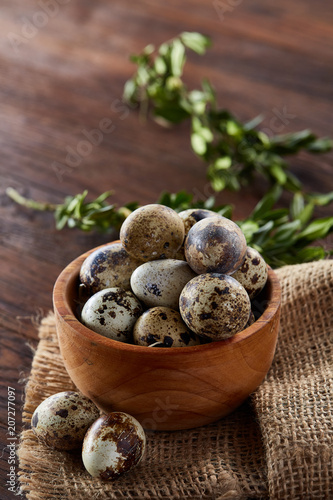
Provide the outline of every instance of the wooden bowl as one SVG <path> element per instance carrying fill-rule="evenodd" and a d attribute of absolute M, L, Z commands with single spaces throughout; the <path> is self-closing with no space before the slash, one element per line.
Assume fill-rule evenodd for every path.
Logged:
<path fill-rule="evenodd" d="M 133 415 L 146 429 L 159 430 L 175 430 L 191 428 L 211 423 L 230 413 L 244 401 L 262 382 L 271 364 L 274 354 L 279 328 L 281 290 L 276 274 L 270 268 L 267 285 L 261 295 L 260 302 L 263 312 L 259 319 L 251 326 L 229 339 L 197 346 L 164 349 L 131 345 L 106 338 L 92 331 L 79 322 L 75 314 L 77 299 L 80 267 L 87 256 L 96 249 L 92 249 L 71 262 L 61 273 L 55 284 L 53 298 L 57 332 L 63 360 L 70 377 L 79 390 L 93 401 L 103 412 L 123 411 Z"/>

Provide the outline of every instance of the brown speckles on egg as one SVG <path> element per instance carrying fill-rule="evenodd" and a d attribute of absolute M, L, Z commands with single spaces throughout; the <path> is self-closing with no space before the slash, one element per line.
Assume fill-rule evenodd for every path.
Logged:
<path fill-rule="evenodd" d="M 186 260 L 194 271 L 199 274 L 210 272 L 226 274 L 231 274 L 241 265 L 244 259 L 246 251 L 246 240 L 240 228 L 233 222 L 226 218 L 219 216 L 204 219 L 196 223 L 190 230 L 186 238 L 184 246 Z"/>
<path fill-rule="evenodd" d="M 63 418 L 67 418 L 68 414 L 68 411 L 69 410 L 61 408 L 63 409 L 57 410 L 55 414 Z"/>
<path fill-rule="evenodd" d="M 158 287 L 156 283 L 147 283 L 146 288 L 147 291 L 157 297 L 161 297 L 162 294 Z"/>
<path fill-rule="evenodd" d="M 252 284 L 255 285 L 258 283 L 259 277 L 257 273 L 253 274 L 255 275 L 252 275 L 250 279 Z"/>
<path fill-rule="evenodd" d="M 88 398 L 79 393 L 71 391 L 58 393 L 44 400 L 36 409 L 32 417 L 31 423 L 33 432 L 42 443 L 50 447 L 61 450 L 71 450 L 80 447 L 87 429 L 99 416 L 99 410 Z"/>
<path fill-rule="evenodd" d="M 246 255 L 243 263 L 241 266 L 232 276 L 243 285 L 252 300 L 256 295 L 258 295 L 265 285 L 267 280 L 268 276 L 267 266 L 263 258 L 259 253 L 259 252 L 251 247 L 247 247 Z"/>
<path fill-rule="evenodd" d="M 199 335 L 209 337 L 215 340 L 219 340 L 231 337 L 243 329 L 247 323 L 250 314 L 251 304 L 248 296 L 244 288 L 234 279 L 227 275 L 212 273 L 207 273 L 196 277 L 185 285 L 180 297 L 180 312 L 183 319 L 189 328 Z"/>
<path fill-rule="evenodd" d="M 113 480 L 130 470 L 140 462 L 144 453 L 146 441 L 144 430 L 137 420 L 125 413 L 121 412 L 115 412 L 100 417 L 89 429 L 85 437 L 82 450 L 82 459 L 85 467 L 90 474 L 94 477 L 99 477 L 103 480 L 108 481 Z"/>
<path fill-rule="evenodd" d="M 134 327 L 133 333 L 134 343 L 138 345 L 148 346 L 157 342 L 162 342 L 167 347 L 182 347 L 194 345 L 198 345 L 200 342 L 196 335 L 188 329 L 188 328 L 177 311 L 164 307 L 156 307 L 149 309 L 139 318 Z"/>
<path fill-rule="evenodd" d="M 173 258 L 176 253 L 182 245 L 185 234 L 184 225 L 182 220 L 175 211 L 168 207 L 157 204 L 150 204 L 139 208 L 130 214 L 122 225 L 120 232 L 120 238 L 123 245 L 127 252 L 135 258 L 144 261 L 149 261 L 164 258 Z"/>
<path fill-rule="evenodd" d="M 102 289 L 114 287 L 119 287 L 125 290 L 130 290 L 130 277 L 132 273 L 142 262 L 129 255 L 123 247 L 121 243 L 111 243 L 100 248 L 91 253 L 82 264 L 80 272 L 80 281 L 84 284 L 91 295 Z"/>
<path fill-rule="evenodd" d="M 124 342 L 130 342 L 133 327 L 137 319 L 142 313 L 143 309 L 141 304 L 132 292 L 116 288 L 109 288 L 98 292 L 91 297 L 86 303 L 83 308 L 81 317 L 83 324 L 95 332 L 112 339 Z"/>
<path fill-rule="evenodd" d="M 181 291 L 187 282 L 197 275 L 186 262 L 173 259 L 166 259 L 164 260 L 158 260 L 145 263 L 138 267 L 133 273 L 131 279 L 131 287 L 136 296 L 148 307 L 160 306 L 169 307 L 173 309 L 178 309 L 179 298 Z"/>

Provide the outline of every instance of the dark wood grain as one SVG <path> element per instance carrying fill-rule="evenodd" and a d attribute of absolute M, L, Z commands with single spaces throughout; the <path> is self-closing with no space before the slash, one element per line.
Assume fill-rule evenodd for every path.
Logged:
<path fill-rule="evenodd" d="M 319 135 L 333 135 L 333 65 L 333 7 L 325 0 L 227 2 L 223 0 L 219 5 L 234 5 L 221 18 L 215 8 L 216 3 L 193 0 L 163 2 L 118 0 L 89 2 L 85 0 L 53 1 L 59 8 L 45 19 L 40 17 L 41 3 L 30 0 L 2 0 L 0 24 L 0 140 L 1 156 L 0 217 L 0 259 L 1 377 L 1 440 L 3 448 L 7 443 L 7 385 L 16 388 L 17 433 L 20 429 L 20 411 L 24 389 L 22 379 L 29 374 L 33 352 L 26 344 L 37 345 L 37 320 L 51 309 L 51 293 L 55 279 L 66 264 L 83 252 L 108 240 L 108 236 L 84 235 L 77 231 L 55 231 L 51 214 L 32 212 L 16 206 L 5 195 L 5 188 L 12 185 L 25 195 L 52 202 L 61 202 L 65 196 L 88 188 L 91 198 L 107 189 L 115 190 L 114 201 L 120 203 L 135 200 L 146 203 L 155 201 L 162 190 L 176 191 L 183 188 L 206 197 L 212 193 L 205 178 L 205 166 L 191 153 L 187 124 L 181 126 L 176 130 L 165 130 L 152 123 L 142 123 L 135 111 L 123 113 L 114 108 L 121 97 L 123 85 L 134 69 L 127 56 L 151 42 L 158 44 L 184 30 L 196 30 L 210 35 L 215 43 L 205 58 L 191 54 L 186 74 L 189 85 L 196 86 L 204 75 L 214 83 L 221 105 L 229 108 L 242 119 L 249 119 L 262 113 L 266 116 L 264 126 L 271 129 L 274 116 L 285 108 L 292 117 L 275 132 L 286 132 L 310 127 Z M 332 188 L 332 154 L 314 157 L 304 155 L 292 161 L 293 169 L 309 190 L 325 192 Z M 95 129 L 104 118 L 112 119 L 115 129 L 76 166 L 57 177 L 53 162 L 65 163 L 66 147 L 76 148 L 84 137 L 82 131 Z M 241 194 L 220 194 L 219 201 L 236 203 L 236 217 L 246 215 L 267 188 L 263 182 Z M 13 498 L 5 486 L 8 470 L 6 449 L 0 461 L 1 499 Z M 13 34 L 22 36 L 27 20 L 41 25 L 14 49 Z M 328 214 L 329 209 L 322 209 L 317 213 Z"/>

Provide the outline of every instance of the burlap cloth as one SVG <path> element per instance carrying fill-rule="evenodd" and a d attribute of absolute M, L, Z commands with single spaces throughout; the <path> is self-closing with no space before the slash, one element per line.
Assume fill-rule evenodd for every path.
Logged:
<path fill-rule="evenodd" d="M 74 388 L 62 364 L 52 313 L 43 320 L 39 330 L 40 341 L 34 357 L 31 373 L 27 385 L 23 417 L 28 426 L 22 433 L 19 451 L 21 488 L 29 499 L 214 499 L 333 499 L 333 450 L 332 443 L 333 425 L 332 378 L 333 356 L 332 334 L 333 300 L 333 261 L 322 261 L 318 263 L 284 267 L 277 272 L 283 288 L 281 329 L 274 362 L 265 380 L 249 400 L 231 415 L 214 424 L 188 431 L 148 433 L 147 453 L 137 468 L 110 484 L 91 479 L 84 469 L 79 454 L 53 451 L 38 443 L 28 425 L 34 410 L 43 399 L 54 393 Z"/>

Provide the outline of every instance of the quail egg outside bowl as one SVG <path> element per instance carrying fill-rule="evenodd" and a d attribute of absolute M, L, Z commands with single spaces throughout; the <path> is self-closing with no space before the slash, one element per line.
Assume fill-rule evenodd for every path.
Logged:
<path fill-rule="evenodd" d="M 93 252 L 96 247 L 74 260 L 61 272 L 54 286 L 53 299 L 57 333 L 63 361 L 69 376 L 79 390 L 105 412 L 120 411 L 132 415 L 148 430 L 176 430 L 194 428 L 217 421 L 234 410 L 261 384 L 272 363 L 278 335 L 280 315 L 281 290 L 277 275 L 269 267 L 267 284 L 256 301 L 257 307 L 261 314 L 252 325 L 228 339 L 205 344 L 179 348 L 166 348 L 150 347 L 128 344 L 107 338 L 96 333 L 85 326 L 78 320 L 77 311 L 80 267 L 88 255 Z"/>

